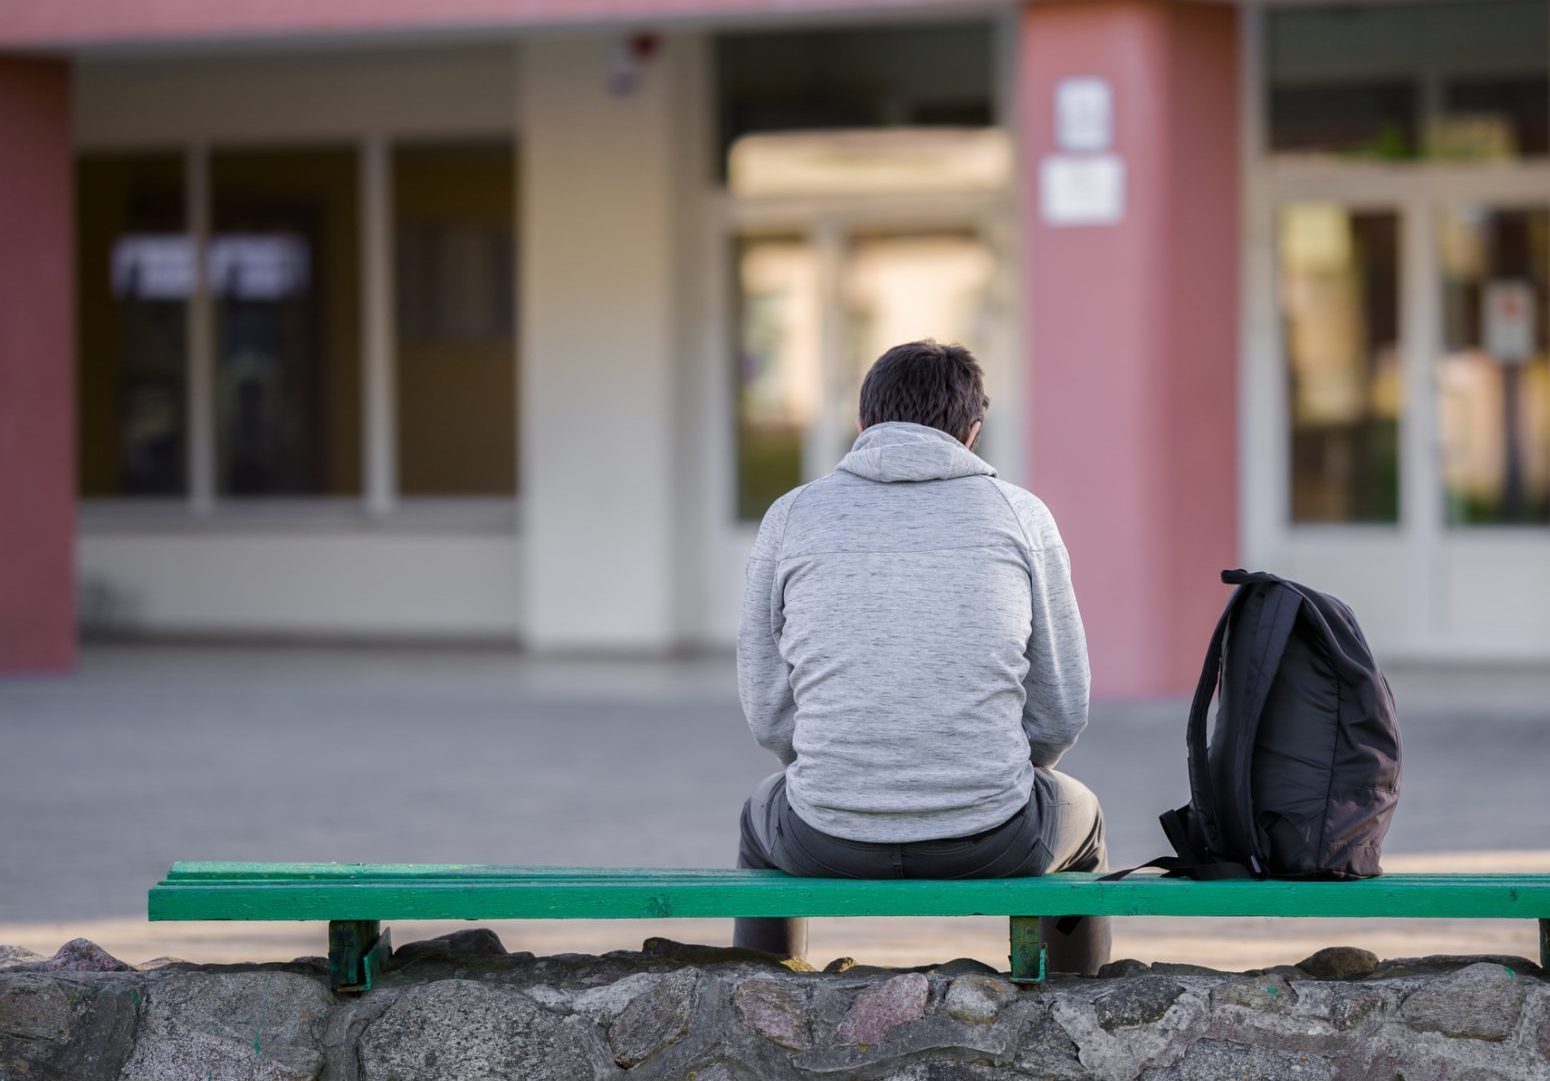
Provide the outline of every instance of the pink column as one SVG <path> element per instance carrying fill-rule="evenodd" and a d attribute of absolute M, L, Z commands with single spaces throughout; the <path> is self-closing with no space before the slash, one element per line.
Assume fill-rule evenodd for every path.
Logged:
<path fill-rule="evenodd" d="M 74 419 L 74 216 L 69 64 L 65 61 L 0 57 L 0 673 L 47 672 L 71 669 L 75 658 L 73 561 L 75 484 Z"/>
<path fill-rule="evenodd" d="M 1096 697 L 1116 698 L 1185 693 L 1194 684 L 1210 629 L 1227 594 L 1216 574 L 1238 561 L 1237 354 L 1239 187 L 1236 11 L 1232 7 L 1165 0 L 1067 0 L 1028 5 L 1021 22 L 1019 103 L 1027 182 L 1025 203 L 1033 489 L 1051 506 L 1065 537 L 1088 630 Z M 1113 89 L 1113 149 L 1125 166 L 1124 215 L 1114 224 L 1057 225 L 1045 220 L 1040 203 L 1040 164 L 1057 152 L 1055 89 L 1063 78 L 1097 76 Z"/>

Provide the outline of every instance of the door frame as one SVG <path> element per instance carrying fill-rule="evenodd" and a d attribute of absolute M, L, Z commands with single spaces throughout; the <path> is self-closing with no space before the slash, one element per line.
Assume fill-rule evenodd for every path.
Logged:
<path fill-rule="evenodd" d="M 1265 112 L 1269 81 L 1263 59 L 1264 7 L 1245 10 L 1241 25 L 1243 178 L 1240 425 L 1240 524 L 1244 562 L 1263 567 L 1331 568 L 1350 557 L 1401 561 L 1407 588 L 1390 622 L 1405 629 L 1378 644 L 1387 655 L 1422 659 L 1489 659 L 1550 657 L 1550 638 L 1483 637 L 1460 633 L 1450 615 L 1445 574 L 1453 559 L 1473 553 L 1485 561 L 1507 551 L 1550 562 L 1550 526 L 1450 526 L 1445 522 L 1436 369 L 1442 346 L 1442 301 L 1438 224 L 1448 208 L 1469 203 L 1550 209 L 1550 161 L 1540 159 L 1482 164 L 1275 159 L 1268 151 Z M 1400 438 L 1399 521 L 1394 525 L 1293 523 L 1290 518 L 1290 474 L 1286 371 L 1277 297 L 1277 217 L 1285 205 L 1310 200 L 1361 209 L 1393 209 L 1400 217 L 1400 348 L 1403 380 Z"/>

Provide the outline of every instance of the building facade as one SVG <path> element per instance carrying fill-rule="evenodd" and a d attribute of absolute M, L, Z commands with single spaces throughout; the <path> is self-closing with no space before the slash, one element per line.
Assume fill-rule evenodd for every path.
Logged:
<path fill-rule="evenodd" d="M 1550 1 L 1356 4 L 1079 0 L 1028 3 L 723 0 L 473 0 L 182 5 L 16 0 L 0 19 L 0 671 L 67 670 L 80 628 L 128 634 L 508 641 L 537 651 L 658 653 L 732 643 L 746 555 L 761 512 L 779 492 L 829 470 L 850 442 L 860 373 L 888 344 L 923 335 L 966 342 L 985 360 L 992 406 L 981 453 L 1050 503 L 1069 543 L 1100 696 L 1187 691 L 1224 593 L 1215 572 L 1242 563 L 1274 569 L 1346 597 L 1388 658 L 1550 659 Z"/>

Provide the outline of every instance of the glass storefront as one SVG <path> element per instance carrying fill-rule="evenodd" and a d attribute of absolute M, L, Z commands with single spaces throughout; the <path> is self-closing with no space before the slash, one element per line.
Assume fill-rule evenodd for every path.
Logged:
<path fill-rule="evenodd" d="M 208 231 L 200 261 L 189 200 L 192 152 L 83 154 L 78 163 L 80 398 L 80 493 L 87 498 L 189 497 L 194 419 L 208 418 L 210 496 L 216 499 L 319 497 L 359 499 L 364 489 L 362 288 L 363 284 L 362 148 L 348 145 L 215 150 L 204 160 Z M 518 485 L 515 351 L 515 151 L 507 140 L 399 145 L 387 162 L 395 305 L 393 450 L 398 481 L 393 497 L 513 497 Z M 191 309 L 202 280 L 211 326 L 208 392 L 191 401 Z"/>

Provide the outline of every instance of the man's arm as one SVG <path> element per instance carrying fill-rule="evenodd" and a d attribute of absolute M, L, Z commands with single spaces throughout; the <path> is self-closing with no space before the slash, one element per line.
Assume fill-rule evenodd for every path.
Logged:
<path fill-rule="evenodd" d="M 1032 589 L 1032 629 L 1026 652 L 1029 665 L 1024 684 L 1026 695 L 1022 723 L 1030 744 L 1032 761 L 1036 766 L 1053 767 L 1074 744 L 1087 723 L 1090 686 L 1090 672 L 1084 630 L 1071 581 L 1068 555 L 1055 530 L 1053 521 L 1049 521 L 1041 544 L 1029 554 Z M 1041 542 L 1040 534 L 1033 534 L 1035 543 Z"/>
<path fill-rule="evenodd" d="M 784 615 L 774 587 L 791 495 L 778 500 L 765 516 L 747 566 L 737 649 L 737 666 L 740 698 L 747 722 L 757 742 L 776 755 L 785 766 L 796 759 L 792 745 L 795 721 L 795 704 L 790 684 L 790 670 L 777 646 Z"/>

